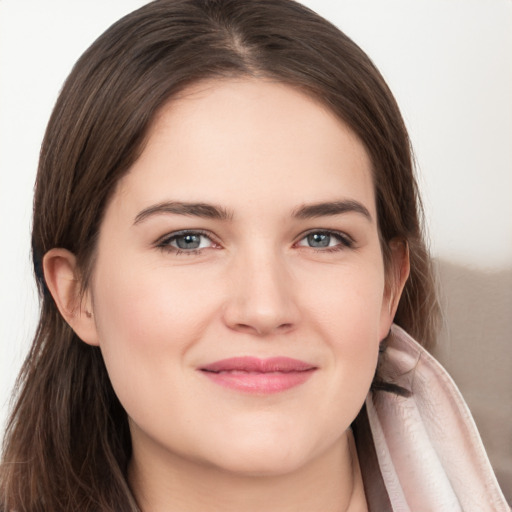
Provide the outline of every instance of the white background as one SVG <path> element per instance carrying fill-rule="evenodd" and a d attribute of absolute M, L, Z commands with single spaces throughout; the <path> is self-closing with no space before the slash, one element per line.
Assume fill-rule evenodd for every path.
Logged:
<path fill-rule="evenodd" d="M 505 376 L 512 373 L 512 322 L 511 275 L 512 267 L 512 0 L 311 0 L 303 2 L 339 26 L 371 56 L 394 92 L 407 123 L 415 149 L 433 253 L 439 261 L 447 321 L 440 355 L 458 382 L 489 439 L 508 437 L 508 454 L 512 432 L 502 429 L 496 437 L 495 427 L 478 418 L 498 414 L 498 421 L 512 422 L 512 382 Z M 92 41 L 119 17 L 147 2 L 139 0 L 0 0 L 0 408 L 0 429 L 5 420 L 10 390 L 34 331 L 38 305 L 31 272 L 29 248 L 32 189 L 44 129 L 59 90 L 73 63 Z M 502 449 L 486 440 L 490 454 L 494 449 L 493 461 L 503 483 L 512 481 Z M 501 415 L 489 409 L 489 395 L 499 394 Z M 459 356 L 473 354 L 476 361 Z"/>

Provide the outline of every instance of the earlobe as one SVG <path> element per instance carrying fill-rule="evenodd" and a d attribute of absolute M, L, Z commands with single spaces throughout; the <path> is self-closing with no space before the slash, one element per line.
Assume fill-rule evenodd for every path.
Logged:
<path fill-rule="evenodd" d="M 99 345 L 95 321 L 93 315 L 90 293 L 81 294 L 81 284 L 76 263 L 76 256 L 66 249 L 54 248 L 47 252 L 43 259 L 43 267 L 45 280 L 49 290 L 63 318 L 84 342 L 91 345 Z"/>

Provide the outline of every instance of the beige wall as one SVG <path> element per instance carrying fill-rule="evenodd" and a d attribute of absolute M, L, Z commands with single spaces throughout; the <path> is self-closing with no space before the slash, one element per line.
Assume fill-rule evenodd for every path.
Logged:
<path fill-rule="evenodd" d="M 486 272 L 441 260 L 437 262 L 445 320 L 442 334 L 433 352 L 448 370 L 458 385 L 469 405 L 498 479 L 509 502 L 512 503 L 512 265 L 508 270 Z"/>

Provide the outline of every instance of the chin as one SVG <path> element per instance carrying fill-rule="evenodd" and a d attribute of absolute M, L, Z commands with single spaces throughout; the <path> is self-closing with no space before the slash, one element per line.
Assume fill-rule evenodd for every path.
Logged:
<path fill-rule="evenodd" d="M 289 474 L 297 471 L 317 455 L 315 447 L 311 447 L 307 441 L 302 439 L 290 439 L 289 434 L 285 437 L 279 436 L 265 436 L 265 438 L 257 435 L 242 439 L 232 439 L 229 446 L 223 452 L 215 454 L 214 465 L 225 471 L 243 476 L 272 477 Z"/>
<path fill-rule="evenodd" d="M 222 470 L 231 473 L 244 477 L 261 477 L 259 478 L 284 476 L 296 472 L 303 466 L 306 459 L 301 457 L 296 454 L 292 457 L 282 456 L 279 454 L 263 454 L 251 454 L 247 457 L 242 456 L 236 460 L 222 461 L 218 467 Z"/>

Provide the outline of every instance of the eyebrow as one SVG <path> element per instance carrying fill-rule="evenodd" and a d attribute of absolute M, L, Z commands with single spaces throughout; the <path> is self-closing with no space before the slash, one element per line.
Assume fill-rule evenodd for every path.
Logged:
<path fill-rule="evenodd" d="M 198 217 L 219 220 L 229 220 L 234 216 L 231 212 L 220 206 L 199 202 L 195 203 L 172 201 L 166 201 L 146 208 L 137 214 L 135 218 L 134 224 L 137 224 L 145 220 L 149 217 L 162 214 L 173 214 Z"/>
<path fill-rule="evenodd" d="M 222 207 L 208 203 L 198 202 L 165 201 L 146 208 L 137 214 L 134 221 L 135 225 L 142 222 L 151 216 L 165 214 L 171 214 L 197 217 L 224 221 L 233 219 L 233 212 Z M 371 214 L 365 206 L 359 202 L 354 200 L 341 200 L 339 201 L 323 202 L 300 206 L 292 212 L 292 217 L 303 219 L 309 219 L 327 216 L 331 216 L 349 213 L 357 213 L 362 215 L 372 222 Z"/>
<path fill-rule="evenodd" d="M 360 202 L 353 200 L 340 200 L 342 201 L 323 202 L 306 205 L 300 207 L 293 212 L 293 216 L 300 219 L 309 219 L 326 216 L 331 216 L 349 213 L 357 213 L 362 215 L 370 221 L 372 221 L 372 217 L 368 209 Z"/>

